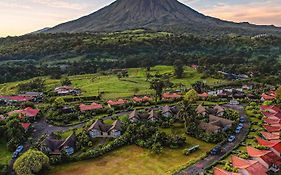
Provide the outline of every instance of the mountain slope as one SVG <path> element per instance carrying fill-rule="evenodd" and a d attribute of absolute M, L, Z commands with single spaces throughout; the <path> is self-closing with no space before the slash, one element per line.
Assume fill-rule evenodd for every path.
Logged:
<path fill-rule="evenodd" d="M 105 32 L 120 31 L 129 29 L 144 28 L 156 30 L 201 33 L 205 32 L 208 33 L 237 33 L 248 34 L 271 33 L 281 33 L 281 29 L 273 26 L 259 26 L 246 23 L 234 23 L 206 16 L 175 0 L 117 0 L 108 6 L 103 8 L 100 10 L 89 15 L 54 27 L 46 31 L 50 33 L 65 32 L 75 33 L 80 32 Z"/>

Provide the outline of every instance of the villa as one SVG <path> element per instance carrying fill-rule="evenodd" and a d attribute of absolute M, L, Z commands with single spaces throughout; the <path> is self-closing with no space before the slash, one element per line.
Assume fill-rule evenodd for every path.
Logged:
<path fill-rule="evenodd" d="M 280 138 L 280 132 L 275 132 L 271 133 L 267 132 L 260 132 L 263 138 L 270 141 L 273 140 L 279 140 Z"/>
<path fill-rule="evenodd" d="M 213 169 L 213 175 L 242 175 L 239 173 L 235 173 L 226 171 L 216 167 Z"/>
<path fill-rule="evenodd" d="M 81 103 L 79 107 L 81 112 L 89 111 L 98 110 L 96 109 L 101 109 L 104 107 L 102 105 L 94 102 L 93 103 L 89 105 L 82 104 Z"/>
<path fill-rule="evenodd" d="M 180 99 L 182 96 L 176 93 L 164 93 L 162 96 L 163 99 L 169 100 L 173 100 Z"/>
<path fill-rule="evenodd" d="M 276 155 L 280 157 L 281 155 L 281 141 L 279 140 L 275 140 L 267 141 L 269 140 L 264 140 L 261 138 L 258 137 L 256 138 L 258 143 L 259 144 L 266 147 L 270 148 L 270 150 L 274 152 Z"/>
<path fill-rule="evenodd" d="M 40 111 L 41 110 L 30 108 L 32 107 L 28 107 L 22 110 L 18 110 L 12 111 L 7 114 L 10 116 L 16 114 L 18 114 L 20 118 L 24 119 L 23 118 L 35 119 L 38 115 Z"/>
<path fill-rule="evenodd" d="M 217 133 L 222 131 L 231 128 L 234 122 L 230 120 L 219 117 L 213 115 L 209 115 L 209 123 L 201 121 L 199 125 L 199 129 L 200 127 L 201 129 L 207 131 L 205 132 Z"/>
<path fill-rule="evenodd" d="M 105 124 L 104 122 L 100 120 L 96 120 L 90 127 L 88 130 L 89 134 L 91 138 L 104 137 L 111 137 L 115 138 L 121 136 L 122 132 L 122 125 L 121 121 L 118 120 L 114 121 L 112 125 Z"/>
<path fill-rule="evenodd" d="M 146 121 L 155 122 L 160 120 L 160 118 L 157 112 L 152 109 L 149 113 L 140 113 L 136 110 L 135 110 L 129 114 L 129 118 L 130 122 L 131 122 L 135 123 L 133 122 Z"/>
<path fill-rule="evenodd" d="M 116 101 L 111 100 L 107 101 L 108 106 L 111 107 L 121 106 L 126 104 L 129 102 L 127 100 L 119 99 Z"/>
<path fill-rule="evenodd" d="M 76 89 L 70 86 L 62 86 L 60 87 L 56 87 L 54 91 L 56 93 L 59 95 L 63 96 L 66 95 L 78 95 L 82 92 L 81 91 L 80 89 Z"/>
<path fill-rule="evenodd" d="M 145 97 L 133 97 L 132 100 L 136 103 L 147 102 L 152 101 L 152 98 L 147 96 L 143 96 Z"/>

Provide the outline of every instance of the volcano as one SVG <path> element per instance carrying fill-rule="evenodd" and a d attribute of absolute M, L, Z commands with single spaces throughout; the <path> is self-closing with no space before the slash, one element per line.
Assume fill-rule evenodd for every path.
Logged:
<path fill-rule="evenodd" d="M 176 0 L 117 0 L 111 4 L 87 16 L 82 17 L 78 19 L 58 25 L 43 32 L 54 33 L 66 32 L 70 33 L 93 32 L 110 32 L 127 30 L 132 29 L 149 29 L 159 31 L 181 32 L 188 33 L 211 34 L 227 34 L 231 33 L 244 34 L 265 34 L 267 33 L 274 34 L 272 33 L 281 34 L 281 29 L 275 26 L 257 25 L 250 24 L 246 22 L 242 23 L 238 23 L 222 20 L 204 15 L 183 4 Z"/>

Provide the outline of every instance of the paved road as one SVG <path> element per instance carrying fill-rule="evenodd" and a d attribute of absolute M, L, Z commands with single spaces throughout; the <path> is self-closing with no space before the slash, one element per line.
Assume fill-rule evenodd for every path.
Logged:
<path fill-rule="evenodd" d="M 226 154 L 230 152 L 234 149 L 236 145 L 240 144 L 247 135 L 250 127 L 250 123 L 248 120 L 244 123 L 244 127 L 238 135 L 236 135 L 236 139 L 235 142 L 230 143 L 228 142 L 222 147 L 224 147 L 221 154 L 213 156 L 211 155 L 207 156 L 206 158 L 201 160 L 195 164 L 177 173 L 177 175 L 194 175 L 203 174 L 206 167 L 214 162 L 219 160 Z M 247 116 L 244 111 L 244 107 L 241 105 L 234 105 L 236 106 L 230 105 L 224 105 L 224 107 L 233 109 L 238 111 L 239 112 L 241 117 L 243 117 L 247 118 Z"/>

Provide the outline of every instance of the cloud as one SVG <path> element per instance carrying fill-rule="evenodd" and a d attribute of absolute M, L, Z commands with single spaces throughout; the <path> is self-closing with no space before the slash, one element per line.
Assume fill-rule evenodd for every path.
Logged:
<path fill-rule="evenodd" d="M 273 1 L 256 2 L 248 3 L 247 5 L 243 4 L 218 4 L 214 6 L 211 8 L 205 9 L 201 9 L 201 10 L 204 14 L 222 19 L 238 22 L 249 22 L 257 24 L 264 24 L 269 25 L 274 24 L 280 26 L 281 26 L 281 6 L 280 2 L 277 2 L 277 0 L 271 0 Z"/>
<path fill-rule="evenodd" d="M 75 10 L 82 10 L 86 8 L 87 6 L 86 4 L 82 3 L 77 3 L 69 2 L 65 0 L 54 0 L 56 1 L 52 0 L 30 0 L 34 3 L 40 4 L 46 6 L 54 8 L 59 8 Z"/>

